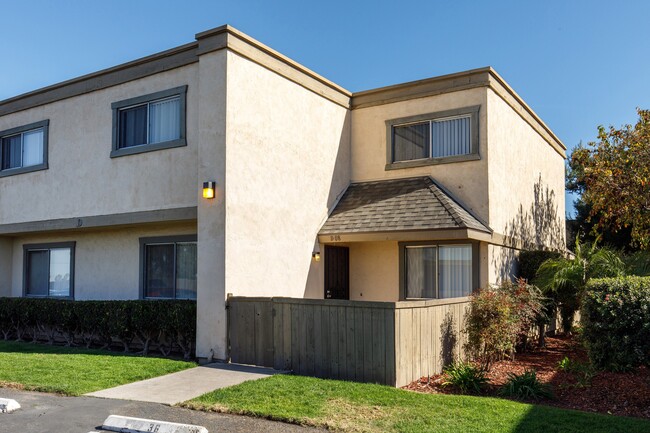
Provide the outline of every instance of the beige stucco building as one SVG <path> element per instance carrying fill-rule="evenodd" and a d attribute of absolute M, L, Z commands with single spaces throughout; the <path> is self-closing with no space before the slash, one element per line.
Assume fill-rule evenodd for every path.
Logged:
<path fill-rule="evenodd" d="M 227 25 L 196 35 L 195 42 L 109 69 L 44 88 L 0 102 L 0 296 L 45 296 L 78 299 L 196 298 L 198 309 L 197 357 L 224 359 L 227 351 L 225 306 L 228 294 L 241 296 L 334 297 L 373 301 L 466 296 L 472 289 L 515 276 L 518 251 L 525 247 L 564 249 L 564 145 L 493 69 L 485 68 L 353 94 Z M 204 182 L 215 182 L 215 198 L 209 200 L 201 195 Z"/>

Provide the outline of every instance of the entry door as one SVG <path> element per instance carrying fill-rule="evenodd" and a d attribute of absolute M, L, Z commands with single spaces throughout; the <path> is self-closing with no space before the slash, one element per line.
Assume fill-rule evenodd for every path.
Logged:
<path fill-rule="evenodd" d="M 325 246 L 325 291 L 324 295 L 325 299 L 349 299 L 349 247 Z"/>

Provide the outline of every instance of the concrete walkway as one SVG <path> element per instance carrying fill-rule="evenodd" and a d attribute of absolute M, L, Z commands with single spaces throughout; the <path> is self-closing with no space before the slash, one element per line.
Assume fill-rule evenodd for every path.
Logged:
<path fill-rule="evenodd" d="M 239 384 L 246 381 L 267 377 L 281 372 L 268 368 L 231 364 L 213 363 L 162 376 L 86 394 L 88 396 L 115 399 L 161 403 L 171 405 L 191 399 L 214 390 Z"/>

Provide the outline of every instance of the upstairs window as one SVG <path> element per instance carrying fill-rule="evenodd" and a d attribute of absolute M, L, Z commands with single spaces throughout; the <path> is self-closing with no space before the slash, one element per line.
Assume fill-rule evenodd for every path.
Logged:
<path fill-rule="evenodd" d="M 113 114 L 113 149 L 111 155 L 113 157 L 145 152 L 174 147 L 185 146 L 185 119 L 186 93 L 187 85 L 176 88 L 118 102 L 112 104 Z"/>
<path fill-rule="evenodd" d="M 23 126 L 0 132 L 0 177 L 16 174 L 45 169 L 47 168 L 47 140 L 49 121 L 44 121 Z"/>
<path fill-rule="evenodd" d="M 478 106 L 469 108 L 409 117 L 409 118 L 394 119 L 387 122 L 388 135 L 387 140 L 390 147 L 387 168 L 411 167 L 416 166 L 474 159 L 478 159 Z"/>

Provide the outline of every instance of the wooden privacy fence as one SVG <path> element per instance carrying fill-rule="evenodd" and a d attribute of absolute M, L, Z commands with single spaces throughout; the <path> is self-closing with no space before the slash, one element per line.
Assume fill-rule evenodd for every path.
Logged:
<path fill-rule="evenodd" d="M 292 370 L 298 374 L 327 378 L 379 383 L 394 386 L 403 386 L 423 376 L 440 373 L 444 365 L 461 356 L 464 339 L 462 329 L 468 298 L 423 301 L 379 302 L 285 298 L 260 298 L 230 297 L 228 301 L 230 358 L 232 362 L 270 367 L 283 370 Z"/>

